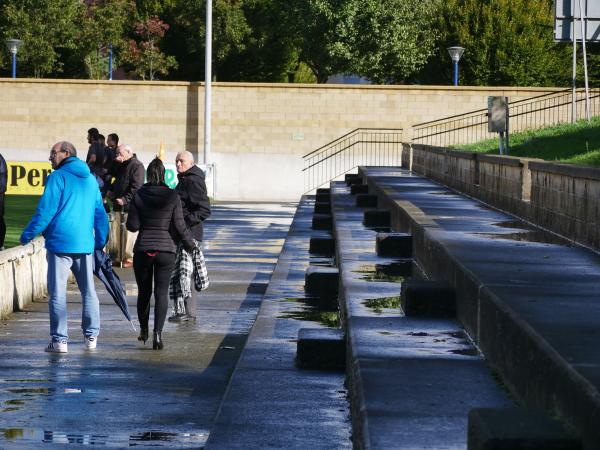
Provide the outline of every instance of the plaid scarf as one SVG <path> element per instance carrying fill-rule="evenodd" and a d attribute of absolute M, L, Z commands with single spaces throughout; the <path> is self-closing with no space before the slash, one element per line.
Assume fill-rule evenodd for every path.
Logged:
<path fill-rule="evenodd" d="M 169 288 L 169 296 L 173 304 L 174 314 L 182 314 L 186 313 L 184 300 L 192 296 L 191 280 L 193 274 L 195 287 L 198 292 L 207 289 L 209 285 L 209 281 L 206 264 L 201 248 L 201 243 L 194 240 L 196 244 L 191 254 L 186 251 L 181 244 L 178 244 L 175 265 L 175 269 L 171 276 Z"/>

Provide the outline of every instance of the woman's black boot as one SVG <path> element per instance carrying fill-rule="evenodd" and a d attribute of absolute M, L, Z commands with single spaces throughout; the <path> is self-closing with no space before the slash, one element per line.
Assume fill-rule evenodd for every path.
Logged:
<path fill-rule="evenodd" d="M 144 345 L 145 344 L 148 338 L 149 331 L 148 330 L 148 326 L 140 326 L 140 334 L 137 339 L 139 340 L 137 341 L 143 341 Z"/>
<path fill-rule="evenodd" d="M 163 343 L 161 335 L 161 332 L 157 332 L 155 331 L 153 335 L 153 349 L 156 350 L 162 350 L 163 348 Z"/>

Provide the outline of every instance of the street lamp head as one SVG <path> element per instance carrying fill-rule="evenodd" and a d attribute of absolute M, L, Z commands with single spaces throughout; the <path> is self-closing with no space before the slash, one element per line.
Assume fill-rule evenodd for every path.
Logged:
<path fill-rule="evenodd" d="M 458 46 L 448 47 L 448 54 L 449 52 L 451 58 L 454 63 L 458 63 L 465 50 L 463 47 Z"/>
<path fill-rule="evenodd" d="M 18 51 L 23 42 L 22 40 L 16 39 L 7 39 L 6 42 L 7 47 L 10 53 L 14 55 L 17 54 Z"/>

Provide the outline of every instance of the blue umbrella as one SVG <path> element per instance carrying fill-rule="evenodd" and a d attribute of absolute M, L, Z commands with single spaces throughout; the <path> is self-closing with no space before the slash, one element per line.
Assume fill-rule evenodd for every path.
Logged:
<path fill-rule="evenodd" d="M 126 294 L 119 277 L 114 271 L 112 266 L 112 262 L 109 256 L 102 250 L 96 249 L 94 253 L 94 273 L 103 283 L 116 304 L 121 310 L 135 331 L 135 327 L 132 321 L 131 315 L 128 308 Z"/>

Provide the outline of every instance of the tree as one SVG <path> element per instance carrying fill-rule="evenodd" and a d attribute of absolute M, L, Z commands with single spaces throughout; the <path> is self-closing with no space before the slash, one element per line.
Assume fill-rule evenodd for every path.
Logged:
<path fill-rule="evenodd" d="M 81 15 L 83 5 L 80 1 L 66 0 L 5 0 L 0 13 L 3 18 L 3 39 L 10 38 L 17 38 L 23 40 L 24 44 L 19 51 L 19 73 L 40 77 L 50 74 L 60 73 L 63 68 L 63 62 L 60 57 L 60 51 L 66 49 L 72 49 L 76 47 L 77 28 L 78 19 Z"/>
<path fill-rule="evenodd" d="M 350 34 L 353 28 L 353 14 L 356 10 L 353 4 L 353 0 L 296 0 L 292 2 L 285 0 L 276 0 L 278 7 L 285 12 L 286 27 L 294 33 L 296 46 L 299 50 L 299 61 L 303 62 L 310 67 L 319 83 L 325 83 L 330 76 L 335 74 L 349 71 L 352 54 L 350 46 Z"/>
<path fill-rule="evenodd" d="M 130 39 L 125 45 L 123 50 L 122 59 L 126 62 L 132 65 L 135 73 L 144 80 L 154 80 L 158 74 L 162 75 L 166 75 L 171 68 L 177 67 L 176 57 L 165 55 L 161 50 L 159 46 L 161 40 L 170 26 L 164 22 L 157 16 L 152 16 L 145 20 L 138 22 L 134 25 L 134 33 L 138 40 Z"/>
<path fill-rule="evenodd" d="M 352 2 L 351 24 L 349 36 L 350 40 L 349 48 L 352 54 L 350 58 L 350 67 L 352 72 L 367 78 L 377 83 L 402 83 L 424 66 L 429 58 L 434 52 L 438 33 L 434 28 L 436 15 L 440 9 L 437 0 L 362 0 Z"/>
<path fill-rule="evenodd" d="M 108 58 L 107 54 L 109 45 L 116 49 L 122 48 L 125 44 L 124 33 L 127 20 L 131 16 L 135 6 L 127 0 L 97 0 L 89 3 L 82 17 L 81 30 L 81 35 L 79 42 L 80 56 L 84 63 L 88 76 L 93 79 L 104 79 L 108 71 Z"/>
<path fill-rule="evenodd" d="M 443 14 L 439 15 L 438 27 L 441 33 L 440 45 L 435 56 L 417 78 L 422 82 L 447 83 L 451 80 L 451 64 L 446 48 L 455 45 L 460 45 L 466 49 L 460 64 L 461 83 L 474 85 L 539 86 L 562 85 L 568 84 L 570 67 L 568 45 L 553 42 L 553 9 L 551 0 L 448 0 L 445 5 Z"/>

